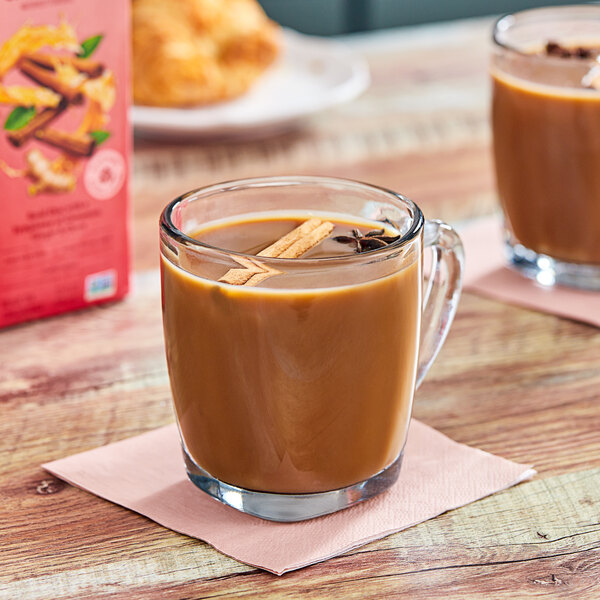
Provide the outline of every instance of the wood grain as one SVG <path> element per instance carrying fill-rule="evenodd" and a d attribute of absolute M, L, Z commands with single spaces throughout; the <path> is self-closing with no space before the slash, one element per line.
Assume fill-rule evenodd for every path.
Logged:
<path fill-rule="evenodd" d="M 406 594 L 419 594 L 427 598 L 443 598 L 449 594 L 467 594 L 475 589 L 479 594 L 492 593 L 499 598 L 512 598 L 517 588 L 521 597 L 548 597 L 555 593 L 564 598 L 596 598 L 597 570 L 600 563 L 600 526 L 597 509 L 591 501 L 600 483 L 600 469 L 531 482 L 486 499 L 319 565 L 278 577 L 248 567 L 234 568 L 226 574 L 205 553 L 194 548 L 188 539 L 180 536 L 181 544 L 149 544 L 144 558 L 121 555 L 135 539 L 121 539 L 103 554 L 106 564 L 70 569 L 68 576 L 42 575 L 0 587 L 13 598 L 25 590 L 28 598 L 109 598 L 254 597 L 258 589 L 265 598 L 338 597 L 352 598 L 379 597 L 401 597 Z M 570 511 L 563 512 L 564 500 L 568 500 Z"/>
<path fill-rule="evenodd" d="M 316 597 L 415 594 L 420 590 L 424 598 L 440 598 L 454 590 L 491 592 L 510 591 L 541 597 L 557 586 L 551 575 L 568 582 L 568 597 L 592 598 L 593 582 L 600 572 L 600 504 L 597 491 L 600 480 L 599 410 L 597 393 L 600 334 L 593 328 L 465 295 L 448 341 L 417 400 L 415 415 L 456 439 L 539 467 L 540 479 L 497 495 L 318 566 L 278 579 L 226 558 L 203 543 L 170 532 L 140 516 L 57 481 L 38 467 L 40 463 L 149 430 L 172 419 L 162 341 L 158 273 L 150 272 L 136 277 L 136 294 L 122 303 L 13 328 L 3 332 L 0 359 L 7 367 L 0 376 L 0 402 L 4 417 L 0 425 L 0 475 L 3 507 L 11 519 L 1 526 L 0 597 L 14 598 L 179 597 L 210 597 L 250 595 L 298 597 L 307 589 Z M 565 350 L 572 361 L 562 361 Z"/>
<path fill-rule="evenodd" d="M 232 598 L 243 597 L 280 598 L 570 598 L 598 600 L 600 590 L 600 331 L 588 326 L 465 294 L 446 344 L 416 398 L 415 416 L 457 440 L 524 463 L 534 463 L 539 472 L 536 479 L 320 564 L 278 578 L 225 557 L 202 542 L 171 532 L 143 517 L 56 480 L 39 467 L 41 463 L 147 431 L 173 420 L 163 347 L 158 272 L 153 270 L 135 274 L 135 292 L 123 302 L 15 327 L 0 333 L 0 599 Z M 379 34 L 352 42 L 369 56 L 375 85 L 361 100 L 312 120 L 303 131 L 253 143 L 167 146 L 140 142 L 135 155 L 135 246 L 137 267 L 156 267 L 157 213 L 171 196 L 191 186 L 242 175 L 294 172 L 350 176 L 408 192 L 431 215 L 456 221 L 495 210 L 486 116 L 486 44 L 488 21 Z"/>

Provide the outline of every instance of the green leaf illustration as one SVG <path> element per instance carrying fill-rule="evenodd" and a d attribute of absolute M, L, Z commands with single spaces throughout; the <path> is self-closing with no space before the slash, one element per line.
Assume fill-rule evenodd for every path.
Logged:
<path fill-rule="evenodd" d="M 4 129 L 13 131 L 21 129 L 31 121 L 37 112 L 34 107 L 17 106 L 8 116 L 4 125 Z"/>
<path fill-rule="evenodd" d="M 94 131 L 90 131 L 89 134 L 96 142 L 96 145 L 100 145 L 110 137 L 110 132 L 102 130 L 96 130 Z"/>
<path fill-rule="evenodd" d="M 83 41 L 81 44 L 82 51 L 76 55 L 81 58 L 86 58 L 90 57 L 100 43 L 104 36 L 100 34 L 91 37 Z"/>

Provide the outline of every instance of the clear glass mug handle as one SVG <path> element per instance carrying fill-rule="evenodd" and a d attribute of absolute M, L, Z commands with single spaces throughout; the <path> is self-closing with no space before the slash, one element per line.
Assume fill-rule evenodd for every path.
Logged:
<path fill-rule="evenodd" d="M 423 250 L 431 249 L 433 254 L 429 278 L 423 297 L 423 305 L 419 360 L 416 386 L 419 387 L 442 346 L 447 335 L 455 315 L 460 295 L 464 265 L 464 250 L 458 234 L 448 225 L 438 220 L 425 222 L 423 238 Z"/>

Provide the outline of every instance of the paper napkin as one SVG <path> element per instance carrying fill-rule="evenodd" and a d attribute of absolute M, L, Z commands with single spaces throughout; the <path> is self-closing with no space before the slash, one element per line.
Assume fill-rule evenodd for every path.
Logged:
<path fill-rule="evenodd" d="M 545 287 L 507 267 L 504 252 L 504 246 L 501 220 L 495 217 L 482 219 L 459 231 L 465 248 L 466 268 L 464 283 L 465 289 L 490 298 L 594 325 L 600 328 L 600 293 L 573 289 L 561 286 Z"/>
<path fill-rule="evenodd" d="M 245 563 L 279 574 L 325 560 L 521 482 L 535 473 L 531 468 L 455 442 L 425 424 L 412 420 L 400 477 L 392 488 L 378 497 L 337 513 L 299 523 L 274 523 L 241 513 L 216 501 L 194 486 L 186 476 L 176 426 L 170 425 L 148 433 L 43 465 L 48 471 L 72 484 L 141 514 L 172 530 L 204 540 L 222 552 Z"/>

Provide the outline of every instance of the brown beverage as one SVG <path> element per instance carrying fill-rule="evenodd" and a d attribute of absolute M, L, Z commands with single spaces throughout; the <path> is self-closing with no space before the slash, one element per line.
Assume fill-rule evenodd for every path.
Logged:
<path fill-rule="evenodd" d="M 593 58 L 584 56 L 532 56 L 530 60 L 518 66 L 518 77 L 495 67 L 492 72 L 493 90 L 492 118 L 495 160 L 499 195 L 508 224 L 516 240 L 527 248 L 563 261 L 584 264 L 600 264 L 600 90 L 583 88 L 582 80 L 593 64 Z"/>
<path fill-rule="evenodd" d="M 219 282 L 230 266 L 209 261 L 193 263 L 193 275 L 162 257 L 166 349 L 176 412 L 186 450 L 196 464 L 220 481 L 252 490 L 285 493 L 309 493 L 337 489 L 366 479 L 391 464 L 400 455 L 408 426 L 415 383 L 421 310 L 421 250 L 402 257 L 401 270 L 382 264 L 379 277 L 344 285 L 332 281 L 331 269 L 325 269 L 319 286 L 319 266 L 315 263 L 309 288 L 303 286 L 303 279 L 284 270 L 252 287 Z M 205 224 L 193 237 L 211 246 L 255 255 L 307 219 L 308 215 L 259 214 L 245 218 L 237 217 Z M 346 221 L 338 215 L 324 215 L 335 226 L 331 235 L 301 258 L 325 258 L 331 262 L 355 252 L 356 243 L 333 240 L 357 228 L 362 234 L 381 226 L 390 237 L 397 234 L 390 226 L 349 217 Z"/>

